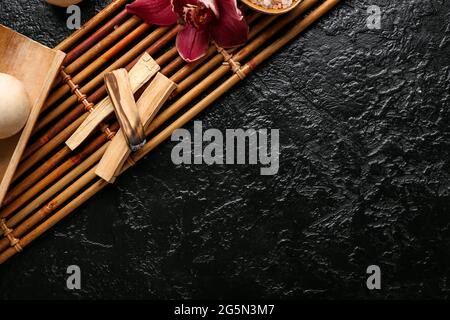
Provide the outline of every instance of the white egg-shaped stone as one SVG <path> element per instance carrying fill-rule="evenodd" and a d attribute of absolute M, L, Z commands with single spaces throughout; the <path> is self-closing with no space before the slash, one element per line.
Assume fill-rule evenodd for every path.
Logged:
<path fill-rule="evenodd" d="M 19 132 L 25 125 L 31 110 L 31 104 L 25 88 L 22 82 L 16 78 L 8 74 L 0 73 L 0 139 L 8 138 Z"/>

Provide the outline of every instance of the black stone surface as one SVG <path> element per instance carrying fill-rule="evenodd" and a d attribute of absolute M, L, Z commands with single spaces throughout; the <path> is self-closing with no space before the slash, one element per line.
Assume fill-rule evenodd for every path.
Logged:
<path fill-rule="evenodd" d="M 24 251 L 0 268 L 0 297 L 5 299 L 22 298 L 343 298 L 450 298 L 450 130 L 449 126 L 450 62 L 450 2 L 442 0 L 344 0 L 342 4 L 199 117 L 206 128 L 279 128 L 281 137 L 280 172 L 275 176 L 259 176 L 259 167 L 250 165 L 208 166 L 203 165 L 175 166 L 169 158 L 174 142 L 166 142 L 111 186 L 91 200 Z M 70 34 L 65 25 L 66 13 L 37 0 L 13 0 L 0 2 L 0 22 L 51 47 Z M 66 267 L 74 263 L 82 268 L 82 290 L 73 292 L 66 289 Z M 382 290 L 370 291 L 366 288 L 366 267 L 374 263 L 382 269 Z M 382 30 L 368 30 L 366 23 L 368 5 L 380 5 L 382 12 Z M 92 16 L 109 1 L 83 1 L 83 21 Z"/>

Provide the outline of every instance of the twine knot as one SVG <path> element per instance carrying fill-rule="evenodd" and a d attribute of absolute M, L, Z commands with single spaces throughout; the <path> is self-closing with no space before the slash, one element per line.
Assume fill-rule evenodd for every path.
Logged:
<path fill-rule="evenodd" d="M 224 59 L 223 65 L 228 65 L 233 73 L 237 74 L 242 81 L 246 76 L 244 72 L 242 71 L 241 64 L 233 59 L 233 57 L 228 51 L 223 48 L 219 46 L 214 42 L 216 49 L 219 53 L 223 55 Z"/>
<path fill-rule="evenodd" d="M 4 237 L 6 237 L 7 238 L 9 242 L 11 247 L 15 247 L 13 248 L 18 252 L 24 251 L 21 245 L 20 244 L 20 240 L 14 237 L 13 233 L 12 235 L 13 230 L 8 227 L 6 223 L 6 221 L 4 218 L 0 220 L 0 228 L 3 232 Z"/>

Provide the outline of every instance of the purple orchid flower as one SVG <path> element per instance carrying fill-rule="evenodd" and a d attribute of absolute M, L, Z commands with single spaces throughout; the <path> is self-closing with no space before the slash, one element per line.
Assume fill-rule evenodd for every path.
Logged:
<path fill-rule="evenodd" d="M 139 17 L 148 23 L 161 26 L 166 26 L 178 23 L 183 26 L 177 37 L 176 44 L 179 54 L 185 61 L 190 62 L 200 59 L 206 54 L 211 39 L 215 41 L 220 47 L 229 48 L 243 45 L 248 39 L 249 28 L 243 16 L 242 12 L 238 9 L 237 0 L 138 0 L 127 6 L 127 11 Z"/>

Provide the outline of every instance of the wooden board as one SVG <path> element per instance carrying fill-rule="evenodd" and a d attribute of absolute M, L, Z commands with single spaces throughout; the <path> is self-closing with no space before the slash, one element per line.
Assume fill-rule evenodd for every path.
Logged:
<path fill-rule="evenodd" d="M 50 90 L 52 83 L 56 77 L 65 56 L 63 52 L 48 48 L 0 24 L 0 72 L 12 75 L 23 82 L 29 96 L 32 105 L 32 109 L 27 122 L 23 130 L 14 136 L 8 139 L 0 140 L 0 205 L 2 203 L 24 150 L 40 112 L 40 110 Z"/>

